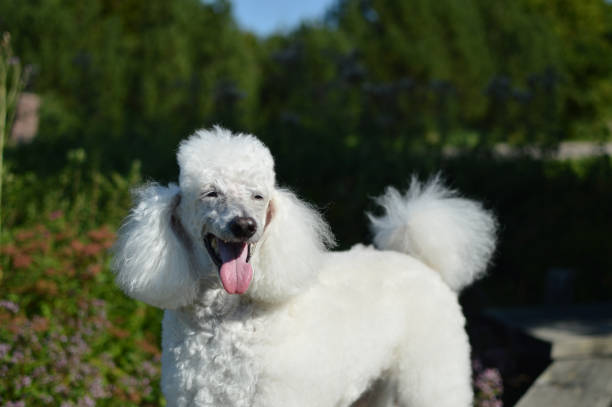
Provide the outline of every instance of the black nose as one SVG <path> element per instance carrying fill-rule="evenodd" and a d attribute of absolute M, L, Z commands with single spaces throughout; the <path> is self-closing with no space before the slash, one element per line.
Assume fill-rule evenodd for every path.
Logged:
<path fill-rule="evenodd" d="M 242 238 L 246 239 L 254 235 L 257 229 L 257 225 L 255 220 L 250 217 L 235 217 L 230 223 L 230 229 L 233 234 L 238 238 Z"/>

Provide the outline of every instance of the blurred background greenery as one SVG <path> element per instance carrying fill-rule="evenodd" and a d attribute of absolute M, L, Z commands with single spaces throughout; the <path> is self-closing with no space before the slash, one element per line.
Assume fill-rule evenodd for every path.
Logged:
<path fill-rule="evenodd" d="M 10 32 L 14 56 L 8 65 L 28 72 L 24 90 L 41 98 L 37 135 L 30 143 L 6 140 L 3 172 L 0 297 L 9 303 L 1 317 L 14 322 L 16 318 L 70 318 L 77 315 L 76 301 L 102 300 L 116 305 L 109 310 L 109 324 L 122 325 L 129 313 L 131 334 L 105 329 L 91 355 L 101 380 L 126 404 L 159 403 L 159 390 L 128 392 L 137 385 L 124 378 L 138 375 L 133 358 L 150 357 L 142 343 L 155 343 L 159 313 L 124 298 L 112 285 L 106 252 L 83 249 L 91 244 L 106 245 L 91 231 L 115 231 L 130 205 L 129 189 L 143 180 L 176 181 L 175 155 L 177 143 L 196 129 L 217 124 L 258 135 L 275 155 L 279 181 L 321 208 L 343 247 L 369 240 L 365 210 L 375 210 L 371 197 L 381 193 L 388 184 L 406 187 L 412 172 L 424 177 L 441 171 L 451 185 L 496 211 L 500 222 L 500 245 L 489 276 L 464 294 L 465 307 L 540 303 L 550 300 L 550 270 L 569 270 L 570 288 L 564 300 L 585 302 L 611 299 L 612 287 L 612 166 L 608 154 L 579 158 L 559 158 L 559 145 L 569 141 L 586 141 L 596 146 L 612 141 L 612 4 L 603 0 L 409 0 L 337 0 L 321 20 L 307 22 L 292 30 L 262 37 L 241 29 L 233 18 L 230 1 L 32 0 L 0 2 L 0 32 Z M 28 334 L 43 338 L 46 331 L 3 330 L 0 342 L 30 341 Z M 74 403 L 87 405 L 95 377 L 84 381 Z M 15 401 L 24 394 L 24 386 L 13 383 L 0 388 Z M 20 377 L 31 377 L 36 366 L 14 363 L 9 368 L 23 370 Z M 82 376 L 60 366 L 67 381 Z M 101 348 L 113 350 L 101 359 Z M 501 146 L 512 152 L 501 155 Z"/>

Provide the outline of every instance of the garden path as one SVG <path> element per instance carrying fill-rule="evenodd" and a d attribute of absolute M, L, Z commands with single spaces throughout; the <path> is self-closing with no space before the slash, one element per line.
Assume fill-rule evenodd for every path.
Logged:
<path fill-rule="evenodd" d="M 602 304 L 562 306 L 549 306 L 534 308 L 490 309 L 487 314 L 507 325 L 519 329 L 532 336 L 551 344 L 551 357 L 553 361 L 515 406 L 520 407 L 612 407 L 612 302 Z"/>

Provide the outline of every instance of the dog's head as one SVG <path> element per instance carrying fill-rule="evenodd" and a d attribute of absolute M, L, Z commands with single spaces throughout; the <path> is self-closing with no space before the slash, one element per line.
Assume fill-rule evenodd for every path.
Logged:
<path fill-rule="evenodd" d="M 174 308 L 192 303 L 200 291 L 219 284 L 230 294 L 244 294 L 261 301 L 280 301 L 301 291 L 316 275 L 322 251 L 334 241 L 329 228 L 316 211 L 296 198 L 291 192 L 275 187 L 274 161 L 267 147 L 253 136 L 232 133 L 218 127 L 208 131 L 199 131 L 180 144 L 177 157 L 180 169 L 179 186 L 162 187 L 153 185 L 143 189 L 136 205 L 122 228 L 116 245 L 114 265 L 119 285 L 131 296 L 161 308 Z"/>
<path fill-rule="evenodd" d="M 242 294 L 246 292 L 253 277 L 253 268 L 250 262 L 266 226 L 271 221 L 272 213 L 271 199 L 274 191 L 275 180 L 273 159 L 268 149 L 255 137 L 248 135 L 234 135 L 224 129 L 216 128 L 212 131 L 200 131 L 180 144 L 178 155 L 181 196 L 175 215 L 182 224 L 173 226 L 180 235 L 184 229 L 192 242 L 192 249 L 200 254 L 206 272 L 216 269 L 225 290 L 231 294 Z"/>

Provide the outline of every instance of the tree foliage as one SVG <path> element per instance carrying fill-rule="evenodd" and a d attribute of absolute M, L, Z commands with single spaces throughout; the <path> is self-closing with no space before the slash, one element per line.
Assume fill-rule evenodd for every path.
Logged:
<path fill-rule="evenodd" d="M 367 239 L 363 212 L 369 205 L 366 197 L 381 192 L 385 184 L 405 185 L 408 175 L 448 168 L 459 187 L 500 205 L 504 219 L 521 220 L 528 207 L 497 202 L 497 197 L 512 195 L 504 186 L 515 185 L 519 164 L 531 169 L 529 187 L 536 192 L 548 185 L 572 184 L 571 192 L 594 191 L 605 201 L 606 181 L 568 173 L 550 174 L 545 166 L 516 162 L 501 164 L 489 160 L 487 153 L 494 144 L 552 147 L 566 139 L 610 140 L 612 113 L 612 4 L 604 0 L 437 0 L 337 0 L 323 20 L 304 24 L 292 31 L 261 38 L 240 29 L 232 18 L 230 0 L 153 0 L 146 2 L 131 0 L 28 0 L 0 2 L 0 31 L 11 31 L 17 55 L 35 68 L 28 89 L 43 96 L 39 135 L 34 143 L 7 151 L 12 173 L 42 179 L 62 174 L 71 150 L 83 148 L 87 158 L 84 165 L 94 172 L 127 174 L 135 159 L 141 160 L 144 179 L 175 180 L 177 171 L 174 155 L 177 143 L 197 128 L 220 124 L 237 131 L 254 132 L 269 145 L 275 157 L 280 183 L 294 186 L 306 198 L 325 205 L 325 216 L 332 222 L 341 242 L 348 244 Z M 450 147 L 474 151 L 467 160 L 449 161 L 444 149 Z M 522 251 L 518 231 L 500 268 L 514 266 L 512 254 Z M 590 222 L 605 228 L 609 223 L 600 211 L 589 211 Z M 565 217 L 582 207 L 579 199 L 564 201 Z M 542 239 L 563 246 L 568 244 L 551 235 Z M 548 219 L 536 211 L 529 219 Z M 541 201 L 553 206 L 554 196 Z M 544 255 L 532 264 L 545 262 Z M 574 256 L 566 261 L 577 265 Z M 471 174 L 471 181 L 459 174 Z"/>
<path fill-rule="evenodd" d="M 145 169 L 159 176 L 172 165 L 156 156 L 197 127 L 220 123 L 235 129 L 262 132 L 290 146 L 297 139 L 329 144 L 329 149 L 364 146 L 390 151 L 423 149 L 425 145 L 490 145 L 497 142 L 550 144 L 566 138 L 606 138 L 611 118 L 612 94 L 612 6 L 603 0 L 505 0 L 493 3 L 483 0 L 450 1 L 338 0 L 323 22 L 306 24 L 292 32 L 262 39 L 241 31 L 231 16 L 231 3 L 226 0 L 207 1 L 189 0 L 144 2 L 108 0 L 43 0 L 0 3 L 0 29 L 12 32 L 21 57 L 38 68 L 31 88 L 44 96 L 40 139 L 88 147 L 98 166 L 126 168 L 135 155 L 144 158 Z M 374 133 L 377 141 L 367 141 Z"/>
<path fill-rule="evenodd" d="M 197 127 L 216 121 L 243 128 L 253 114 L 257 74 L 253 36 L 240 32 L 231 18 L 229 4 L 223 1 L 207 4 L 194 0 L 145 2 L 135 1 L 89 0 L 78 2 L 59 0 L 21 2 L 4 2 L 0 3 L 1 27 L 14 33 L 15 45 L 22 58 L 37 67 L 37 75 L 30 87 L 44 96 L 40 140 L 44 142 L 60 140 L 76 146 L 84 146 L 91 151 L 98 166 L 109 168 L 125 167 L 134 157 L 154 155 L 164 150 L 171 150 L 182 137 Z M 171 161 L 147 162 L 148 170 L 156 174 L 171 165 Z"/>

